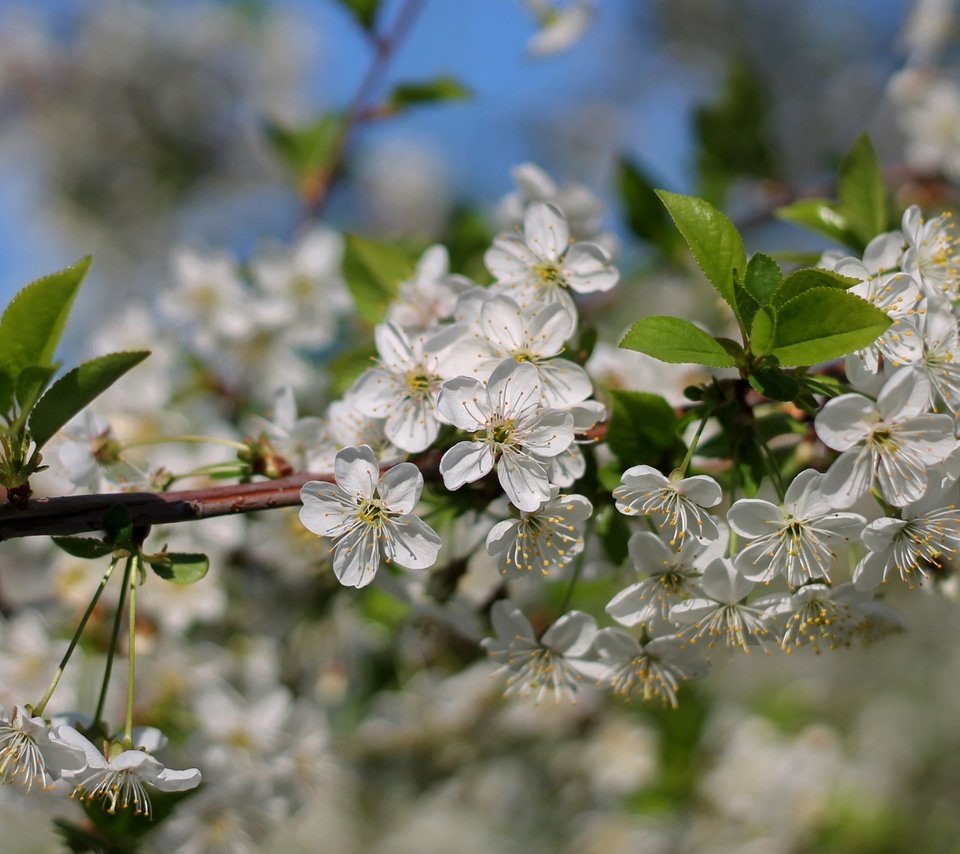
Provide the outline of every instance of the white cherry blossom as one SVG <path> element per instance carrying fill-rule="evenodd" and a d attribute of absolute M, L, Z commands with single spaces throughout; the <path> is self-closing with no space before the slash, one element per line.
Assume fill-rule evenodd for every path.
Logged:
<path fill-rule="evenodd" d="M 414 514 L 423 487 L 423 478 L 416 465 L 401 462 L 380 476 L 378 463 L 372 450 L 367 446 L 344 448 L 336 455 L 334 466 L 336 484 L 317 481 L 309 481 L 301 489 L 302 507 L 300 511 L 301 522 L 312 533 L 334 539 L 333 571 L 344 586 L 363 587 L 372 581 L 384 559 L 410 569 L 425 569 L 435 562 L 442 542 L 437 534 Z"/>
<path fill-rule="evenodd" d="M 605 251 L 596 244 L 584 242 L 570 243 L 567 223 L 559 209 L 552 205 L 540 202 L 529 205 L 525 213 L 523 236 L 500 235 L 485 255 L 485 263 L 496 280 L 492 291 L 511 297 L 525 309 L 535 305 L 562 304 L 574 317 L 577 310 L 568 290 L 584 293 L 609 290 L 616 285 L 619 275 Z"/>
<path fill-rule="evenodd" d="M 44 789 L 51 789 L 64 771 L 76 770 L 83 766 L 82 754 L 51 739 L 51 724 L 39 716 L 35 716 L 18 704 L 10 717 L 0 707 L 0 784 L 16 782 L 29 792 L 35 784 Z"/>
<path fill-rule="evenodd" d="M 491 608 L 491 620 L 496 636 L 484 638 L 481 642 L 491 659 L 500 665 L 497 672 L 506 676 L 506 696 L 516 695 L 525 698 L 532 697 L 538 702 L 551 693 L 557 702 L 573 699 L 583 685 L 584 674 L 590 671 L 590 663 L 587 656 L 597 633 L 597 628 L 593 617 L 579 611 L 568 612 L 555 621 L 538 640 L 527 618 L 514 604 L 506 600 L 498 600 Z"/>
<path fill-rule="evenodd" d="M 451 372 L 484 380 L 488 379 L 493 370 L 507 358 L 530 363 L 537 367 L 540 378 L 543 401 L 546 406 L 560 408 L 585 400 L 593 391 L 593 383 L 582 367 L 568 360 L 557 358 L 574 329 L 573 319 L 562 305 L 555 304 L 533 311 L 524 311 L 512 298 L 487 294 L 479 310 L 476 335 L 464 337 L 452 347 L 448 358 Z"/>
<path fill-rule="evenodd" d="M 501 574 L 507 576 L 523 576 L 535 571 L 545 576 L 569 564 L 584 548 L 583 531 L 585 523 L 592 511 L 592 504 L 584 496 L 560 494 L 555 487 L 551 492 L 551 498 L 533 512 L 521 511 L 519 518 L 501 521 L 492 528 L 486 540 L 487 553 L 495 556 Z"/>
<path fill-rule="evenodd" d="M 955 301 L 960 295 L 960 247 L 951 214 L 946 213 L 926 221 L 917 205 L 913 205 L 906 210 L 902 219 L 902 231 L 907 246 L 902 259 L 902 269 L 916 278 L 926 295 L 932 299 Z"/>
<path fill-rule="evenodd" d="M 703 541 L 715 540 L 719 534 L 716 521 L 707 509 L 721 503 L 723 491 L 713 478 L 702 475 L 677 479 L 667 477 L 652 466 L 638 465 L 628 469 L 623 473 L 620 486 L 613 491 L 617 509 L 625 515 L 650 515 L 658 528 L 667 529 L 670 535 L 669 544 L 677 548 L 681 547 L 686 537 L 691 535 Z"/>
<path fill-rule="evenodd" d="M 117 808 L 126 809 L 132 807 L 135 815 L 152 816 L 152 806 L 148 786 L 164 792 L 175 792 L 189 790 L 199 785 L 201 776 L 198 769 L 175 770 L 167 768 L 141 746 L 125 747 L 121 742 L 107 742 L 106 753 L 100 751 L 86 738 L 68 725 L 56 728 L 54 739 L 58 745 L 80 751 L 86 760 L 81 770 L 63 771 L 63 779 L 75 786 L 71 796 L 84 801 L 100 800 L 109 814 L 115 814 Z"/>
<path fill-rule="evenodd" d="M 836 512 L 828 499 L 821 491 L 822 475 L 809 469 L 797 475 L 788 488 L 781 506 L 759 499 L 741 499 L 734 503 L 726 515 L 730 529 L 750 541 L 735 557 L 736 568 L 750 581 L 768 582 L 781 574 L 790 586 L 795 588 L 815 578 L 829 578 L 830 566 L 835 557 L 833 549 L 837 543 L 852 540 L 862 532 L 866 520 L 858 514 Z"/>
<path fill-rule="evenodd" d="M 448 326 L 430 333 L 409 335 L 393 322 L 376 326 L 375 338 L 380 360 L 379 366 L 364 373 L 352 387 L 349 397 L 354 406 L 369 417 L 386 419 L 384 429 L 387 437 L 399 448 L 412 453 L 423 451 L 436 439 L 441 425 L 436 417 L 436 400 L 443 378 L 450 375 L 442 366 L 444 351 L 459 338 L 463 330 L 457 326 Z"/>
<path fill-rule="evenodd" d="M 400 284 L 398 296 L 391 304 L 386 316 L 386 320 L 411 331 L 426 331 L 452 316 L 459 296 L 472 285 L 465 277 L 449 273 L 449 254 L 443 245 L 435 245 L 428 248 L 419 259 L 413 278 Z"/>
<path fill-rule="evenodd" d="M 928 466 L 945 459 L 957 445 L 954 435 L 954 421 L 949 415 L 926 414 L 930 393 L 929 383 L 925 377 L 899 370 L 884 386 L 876 402 L 858 394 L 846 394 L 828 401 L 815 419 L 816 433 L 825 445 L 843 453 L 831 466 L 820 486 L 821 491 L 838 507 L 848 507 L 865 494 L 877 482 L 885 500 L 896 506 L 903 506 L 919 499 L 926 489 Z"/>
<path fill-rule="evenodd" d="M 677 708 L 677 692 L 683 682 L 703 678 L 708 670 L 701 659 L 675 635 L 657 637 L 643 644 L 626 631 L 618 628 L 606 628 L 597 632 L 594 647 L 598 657 L 602 681 L 618 695 L 625 696 L 637 694 L 646 702 L 658 697 L 666 705 Z"/>
<path fill-rule="evenodd" d="M 704 570 L 700 585 L 703 596 L 695 596 L 673 606 L 669 615 L 672 622 L 689 627 L 681 631 L 681 636 L 693 643 L 706 639 L 707 647 L 712 647 L 718 639 L 730 649 L 739 648 L 747 652 L 750 646 L 763 645 L 764 636 L 768 633 L 759 608 L 748 605 L 744 600 L 756 585 L 741 574 L 730 560 L 718 557 L 713 559 Z"/>
<path fill-rule="evenodd" d="M 627 587 L 614 596 L 606 606 L 605 611 L 620 624 L 629 627 L 639 626 L 648 629 L 666 622 L 672 606 L 686 599 L 697 590 L 696 582 L 701 572 L 694 562 L 704 550 L 704 545 L 694 538 L 687 538 L 679 550 L 666 544 L 659 536 L 648 530 L 634 533 L 628 543 L 628 551 L 633 566 L 643 579 Z"/>
<path fill-rule="evenodd" d="M 570 413 L 542 407 L 539 377 L 534 365 L 507 360 L 493 372 L 486 386 L 474 379 L 459 377 L 444 383 L 437 404 L 441 416 L 458 428 L 475 434 L 472 440 L 459 442 L 444 454 L 439 467 L 446 487 L 452 491 L 483 477 L 495 468 L 501 485 L 511 502 L 521 510 L 532 512 L 551 497 L 547 460 L 565 450 L 573 440 L 573 417 Z"/>

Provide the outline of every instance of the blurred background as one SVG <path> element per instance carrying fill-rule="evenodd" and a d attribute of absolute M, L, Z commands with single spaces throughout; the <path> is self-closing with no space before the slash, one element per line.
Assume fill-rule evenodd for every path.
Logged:
<path fill-rule="evenodd" d="M 587 699 L 574 708 L 510 706 L 470 652 L 450 667 L 443 617 L 401 628 L 394 602 L 371 595 L 353 610 L 311 587 L 298 622 L 284 622 L 274 599 L 254 618 L 244 593 L 263 594 L 269 558 L 255 550 L 257 537 L 211 530 L 205 547 L 227 564 L 243 551 L 249 568 L 170 630 L 216 658 L 202 643 L 223 638 L 203 625 L 233 613 L 229 647 L 234 687 L 252 700 L 308 674 L 313 696 L 330 702 L 335 758 L 326 759 L 330 778 L 279 805 L 260 799 L 245 770 L 240 795 L 222 781 L 206 790 L 164 843 L 182 851 L 305 850 L 322 833 L 337 851 L 538 851 L 960 852 L 960 609 L 948 588 L 895 594 L 908 631 L 868 648 L 720 661 L 707 681 L 684 689 L 678 711 Z M 657 267 L 671 240 L 658 237 L 656 221 L 637 219 L 635 182 L 706 195 L 746 225 L 747 247 L 819 252 L 829 245 L 769 216 L 772 207 L 802 194 L 831 194 L 838 159 L 867 128 L 884 164 L 914 198 L 939 207 L 951 198 L 960 141 L 960 109 L 954 77 L 956 18 L 948 0 L 599 0 L 581 37 L 564 50 L 537 56 L 535 4 L 511 0 L 427 0 L 370 99 L 375 105 L 398 83 L 453 77 L 470 96 L 364 116 L 349 139 L 342 172 L 323 204 L 320 221 L 334 229 L 411 242 L 457 244 L 464 268 L 497 227 L 497 203 L 513 189 L 512 168 L 533 161 L 561 183 L 579 181 L 604 200 L 603 226 L 619 244 L 619 263 L 636 302 L 696 300 L 663 290 L 683 281 Z M 375 52 L 348 5 L 334 0 L 42 0 L 0 2 L 0 297 L 88 252 L 96 259 L 69 345 L 83 351 L 105 329 L 122 338 L 116 319 L 127 304 L 141 304 L 173 288 L 171 254 L 177 246 L 228 252 L 243 263 L 272 241 L 288 243 L 301 232 L 312 207 L 276 140 L 350 104 Z M 30 545 L 5 558 L 4 590 L 14 604 L 45 599 L 21 565 L 44 555 Z M 55 848 L 18 801 L 7 800 L 0 813 L 24 852 Z M 218 848 L 200 838 L 203 822 L 232 820 L 249 804 L 257 819 Z M 7 618 L 1 637 L 8 657 L 42 645 L 22 615 Z M 158 700 L 199 689 L 174 685 L 177 656 L 156 664 Z M 58 596 L 68 603 L 76 571 L 61 560 L 49 570 Z M 311 718 L 288 713 L 285 733 L 318 731 Z M 266 742 L 256 747 L 259 763 L 297 755 Z M 273 718 L 239 703 L 255 731 Z M 923 100 L 936 84 L 947 93 L 934 105 Z M 403 4 L 387 2 L 381 16 L 389 21 Z M 345 688 L 357 666 L 363 689 Z M 285 595 L 304 591 L 287 577 Z"/>

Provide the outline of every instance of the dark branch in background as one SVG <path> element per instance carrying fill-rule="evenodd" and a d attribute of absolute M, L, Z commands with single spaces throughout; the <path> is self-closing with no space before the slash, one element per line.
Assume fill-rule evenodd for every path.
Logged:
<path fill-rule="evenodd" d="M 8 503 L 0 505 L 0 541 L 33 536 L 64 536 L 103 531 L 107 512 L 119 505 L 127 509 L 134 527 L 169 524 L 301 505 L 300 489 L 307 482 L 313 480 L 333 482 L 332 474 L 302 472 L 282 478 L 259 482 L 163 493 L 117 493 L 33 499 L 21 510 Z M 431 451 L 412 459 L 429 483 L 440 480 L 439 465 L 442 452 Z M 600 424 L 587 434 L 587 439 L 602 441 L 606 433 L 606 424 Z"/>
<path fill-rule="evenodd" d="M 366 103 L 378 85 L 398 47 L 403 41 L 426 0 L 407 0 L 399 11 L 392 27 L 386 34 L 374 36 L 374 55 L 371 63 L 344 115 L 327 161 L 315 174 L 309 177 L 303 190 L 305 219 L 315 219 L 320 215 L 341 165 L 345 147 L 356 124 L 376 114 L 376 110 Z"/>

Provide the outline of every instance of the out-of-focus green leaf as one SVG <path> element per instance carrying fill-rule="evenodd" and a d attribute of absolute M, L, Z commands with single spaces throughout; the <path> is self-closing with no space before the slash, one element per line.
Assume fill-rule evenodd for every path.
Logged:
<path fill-rule="evenodd" d="M 343 273 L 359 314 L 363 320 L 372 325 L 382 320 L 389 303 L 397 294 L 401 283 L 413 276 L 414 266 L 409 256 L 403 249 L 391 244 L 377 242 L 348 233 L 346 239 L 343 266 Z"/>
<path fill-rule="evenodd" d="M 98 539 L 77 537 L 52 537 L 54 544 L 70 555 L 82 559 L 96 559 L 111 554 L 115 551 L 115 547 L 110 544 Z"/>
<path fill-rule="evenodd" d="M 472 92 L 457 79 L 448 75 L 440 75 L 430 80 L 411 82 L 403 82 L 395 84 L 386 103 L 393 109 L 398 109 L 447 101 L 458 101 L 467 100 L 472 97 Z"/>
<path fill-rule="evenodd" d="M 616 565 L 622 564 L 628 556 L 628 544 L 631 534 L 631 530 L 624 516 L 618 512 L 612 504 L 601 509 L 596 518 L 596 530 L 605 554 L 610 562 Z"/>
<path fill-rule="evenodd" d="M 864 133 L 856 141 L 841 163 L 838 185 L 839 209 L 846 219 L 851 230 L 864 245 L 887 228 L 888 223 L 886 189 L 881 169 L 868 135 Z"/>
<path fill-rule="evenodd" d="M 622 157 L 618 162 L 617 173 L 617 187 L 620 199 L 623 204 L 627 225 L 636 236 L 653 244 L 669 257 L 673 255 L 679 243 L 677 232 L 649 177 L 636 164 Z"/>
<path fill-rule="evenodd" d="M 777 159 L 769 124 L 769 111 L 767 97 L 758 74 L 747 63 L 735 62 L 730 66 L 721 96 L 716 102 L 696 109 L 694 118 L 698 143 L 698 167 L 701 178 L 703 195 L 719 203 L 723 200 L 730 182 L 737 177 L 772 178 L 778 174 Z"/>
<path fill-rule="evenodd" d="M 280 160 L 286 167 L 299 185 L 311 176 L 326 169 L 336 149 L 336 144 L 342 131 L 342 116 L 338 113 L 328 113 L 311 122 L 296 128 L 283 126 L 269 121 L 264 124 L 264 132 L 274 151 Z"/>
<path fill-rule="evenodd" d="M 364 30 L 371 33 L 375 31 L 377 17 L 381 4 L 381 0 L 338 0 L 339 3 L 354 17 Z"/>
<path fill-rule="evenodd" d="M 814 199 L 803 199 L 776 209 L 775 214 L 780 219 L 809 229 L 845 246 L 853 248 L 860 246 L 860 242 L 854 234 L 846 217 L 837 210 L 834 204 L 825 199 L 816 198 Z"/>
<path fill-rule="evenodd" d="M 673 409 L 665 399 L 655 394 L 631 391 L 614 391 L 611 415 L 606 434 L 606 442 L 624 468 L 642 464 L 653 464 L 678 444 L 677 432 L 677 417 Z"/>

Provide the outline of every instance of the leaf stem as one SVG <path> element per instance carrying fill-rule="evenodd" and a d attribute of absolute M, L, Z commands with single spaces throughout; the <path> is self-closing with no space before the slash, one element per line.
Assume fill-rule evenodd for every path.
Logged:
<path fill-rule="evenodd" d="M 130 575 L 129 584 L 128 649 L 128 676 L 126 714 L 124 736 L 124 743 L 126 747 L 133 748 L 132 736 L 135 686 L 135 675 L 136 653 L 135 649 L 136 637 L 136 593 L 140 578 L 140 555 L 133 555 L 132 562 L 133 571 Z"/>
<path fill-rule="evenodd" d="M 122 618 L 127 587 L 129 583 L 133 561 L 133 556 L 126 558 L 123 580 L 118 600 L 107 658 L 100 692 L 96 709 L 93 720 L 93 728 L 101 722 L 111 675 L 114 657 L 116 652 Z"/>
<path fill-rule="evenodd" d="M 85 611 L 76 629 L 68 647 L 45 694 L 37 704 L 32 707 L 34 716 L 42 716 L 47 704 L 52 696 L 84 630 L 86 625 L 102 594 L 112 574 L 117 563 L 117 559 L 113 559 L 104 574 L 99 585 Z"/>

